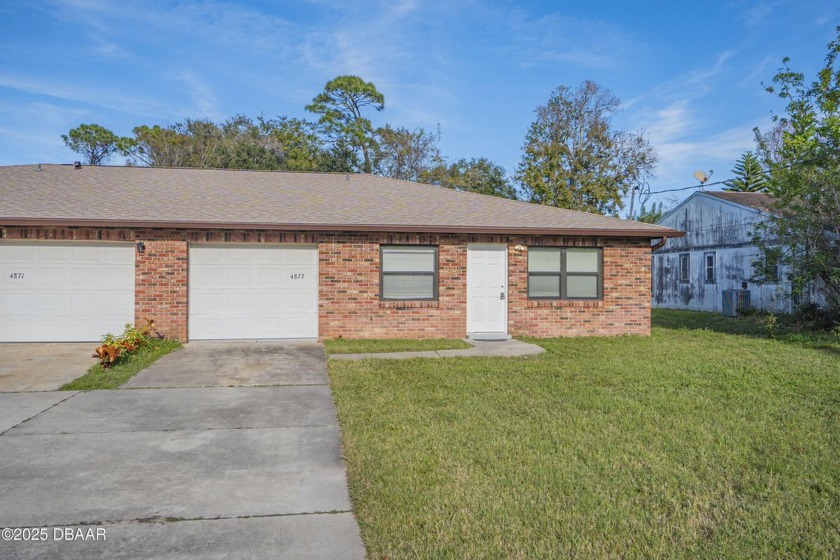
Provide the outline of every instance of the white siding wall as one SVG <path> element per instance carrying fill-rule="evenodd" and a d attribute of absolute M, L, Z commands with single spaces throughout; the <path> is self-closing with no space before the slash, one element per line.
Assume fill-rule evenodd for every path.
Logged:
<path fill-rule="evenodd" d="M 659 307 L 714 311 L 720 311 L 722 306 L 722 290 L 740 289 L 745 281 L 751 293 L 752 307 L 766 311 L 789 312 L 793 309 L 789 285 L 785 283 L 759 285 L 749 281 L 753 274 L 753 262 L 760 252 L 751 242 L 749 234 L 765 217 L 758 211 L 706 195 L 698 192 L 658 223 L 662 225 L 687 232 L 684 238 L 669 239 L 665 246 L 653 253 L 652 272 L 652 305 Z M 705 282 L 704 256 L 705 252 L 714 252 L 716 259 L 716 282 L 711 284 Z M 690 282 L 679 282 L 679 254 L 690 253 Z M 784 278 L 784 271 L 780 271 L 780 277 Z"/>

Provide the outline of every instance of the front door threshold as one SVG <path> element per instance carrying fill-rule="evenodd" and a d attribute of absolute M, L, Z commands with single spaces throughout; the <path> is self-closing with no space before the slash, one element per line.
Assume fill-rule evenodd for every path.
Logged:
<path fill-rule="evenodd" d="M 467 335 L 468 339 L 472 340 L 481 341 L 502 341 L 511 340 L 512 336 L 508 334 L 500 332 L 489 332 L 487 333 L 468 333 Z"/>

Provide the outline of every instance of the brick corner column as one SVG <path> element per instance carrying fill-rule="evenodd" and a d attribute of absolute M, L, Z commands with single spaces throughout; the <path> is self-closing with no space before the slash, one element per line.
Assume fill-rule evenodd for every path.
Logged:
<path fill-rule="evenodd" d="M 183 342 L 187 342 L 188 300 L 188 242 L 178 240 L 136 240 L 144 242 L 145 250 L 141 253 L 137 251 L 135 265 L 135 324 L 142 325 L 148 319 L 154 320 L 157 330 L 166 337 L 178 339 Z"/>

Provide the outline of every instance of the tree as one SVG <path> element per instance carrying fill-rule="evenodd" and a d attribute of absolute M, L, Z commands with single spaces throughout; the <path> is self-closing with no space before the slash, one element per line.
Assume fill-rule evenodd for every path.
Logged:
<path fill-rule="evenodd" d="M 767 185 L 767 181 L 765 173 L 759 160 L 752 152 L 746 151 L 737 162 L 732 171 L 736 178 L 725 181 L 723 190 L 734 192 L 762 192 L 766 190 Z"/>
<path fill-rule="evenodd" d="M 440 138 L 439 134 L 427 132 L 422 128 L 412 130 L 402 127 L 393 128 L 389 125 L 376 131 L 378 147 L 375 164 L 375 170 L 378 175 L 402 180 L 417 181 L 428 174 L 442 160 L 437 143 Z"/>
<path fill-rule="evenodd" d="M 511 199 L 517 199 L 517 192 L 508 180 L 505 169 L 499 165 L 486 158 L 474 158 L 470 160 L 460 159 L 449 165 L 444 164 L 439 166 L 426 175 L 423 181 L 460 191 L 481 193 Z"/>
<path fill-rule="evenodd" d="M 661 220 L 665 213 L 663 203 L 658 204 L 654 202 L 650 210 L 647 210 L 644 203 L 642 204 L 638 213 L 635 217 L 635 221 L 654 224 Z"/>
<path fill-rule="evenodd" d="M 278 118 L 267 120 L 260 117 L 258 123 L 265 139 L 266 145 L 276 156 L 278 163 L 278 169 L 293 171 L 348 171 L 348 169 L 332 169 L 330 163 L 331 156 L 325 149 L 321 138 L 317 135 L 314 124 L 306 120 L 279 116 Z"/>
<path fill-rule="evenodd" d="M 326 134 L 337 144 L 343 143 L 361 152 L 363 161 L 362 172 L 371 173 L 373 168 L 371 157 L 377 146 L 371 121 L 363 116 L 363 110 L 369 106 L 380 112 L 384 109 L 384 97 L 372 83 L 364 81 L 356 76 L 338 76 L 326 84 L 324 91 L 317 95 L 306 109 L 311 112 L 320 115 L 319 124 L 323 127 Z"/>
<path fill-rule="evenodd" d="M 631 187 L 651 175 L 657 160 L 657 155 L 644 134 L 611 130 L 611 118 L 620 108 L 620 100 L 607 89 L 587 80 L 574 89 L 563 85 L 553 91 L 546 105 L 538 106 L 536 111 L 537 118 L 532 124 L 527 135 L 517 175 L 524 193 L 530 201 L 551 206 L 615 215 L 623 206 L 622 198 Z"/>
<path fill-rule="evenodd" d="M 824 295 L 827 305 L 835 312 L 840 312 L 840 194 L 840 66 L 840 25 L 836 29 L 837 37 L 829 44 L 825 64 L 813 82 L 807 84 L 804 73 L 793 71 L 789 66 L 789 58 L 785 58 L 767 91 L 776 95 L 786 103 L 785 115 L 774 115 L 774 121 L 783 131 L 778 160 L 770 165 L 767 190 L 775 199 L 776 217 L 756 228 L 752 235 L 763 252 L 755 264 L 760 269 L 756 279 L 770 281 L 770 272 L 761 268 L 763 262 L 782 266 L 792 283 L 794 293 L 802 293 L 808 285 L 817 285 Z"/>
<path fill-rule="evenodd" d="M 97 124 L 82 124 L 76 128 L 72 129 L 65 135 L 61 136 L 64 142 L 71 150 L 84 156 L 84 163 L 91 165 L 101 165 L 119 150 L 120 138 L 111 131 Z"/>
<path fill-rule="evenodd" d="M 163 127 L 156 125 L 152 127 L 142 125 L 133 128 L 134 138 L 124 138 L 120 144 L 120 151 L 132 162 L 149 166 L 184 167 L 187 160 L 186 155 L 186 144 L 188 140 L 187 136 L 173 127 Z"/>

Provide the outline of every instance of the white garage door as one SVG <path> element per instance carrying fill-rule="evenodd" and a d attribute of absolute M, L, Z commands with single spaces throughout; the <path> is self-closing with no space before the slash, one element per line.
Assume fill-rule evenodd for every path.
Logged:
<path fill-rule="evenodd" d="M 190 246 L 189 283 L 189 339 L 243 339 L 316 338 L 318 329 L 318 255 L 316 245 L 240 245 L 208 246 Z"/>
<path fill-rule="evenodd" d="M 133 245 L 119 244 L 29 242 L 23 243 L 5 242 L 0 244 L 0 342 L 98 341 L 106 332 L 121 333 L 126 323 L 134 323 L 134 275 L 135 257 Z"/>

